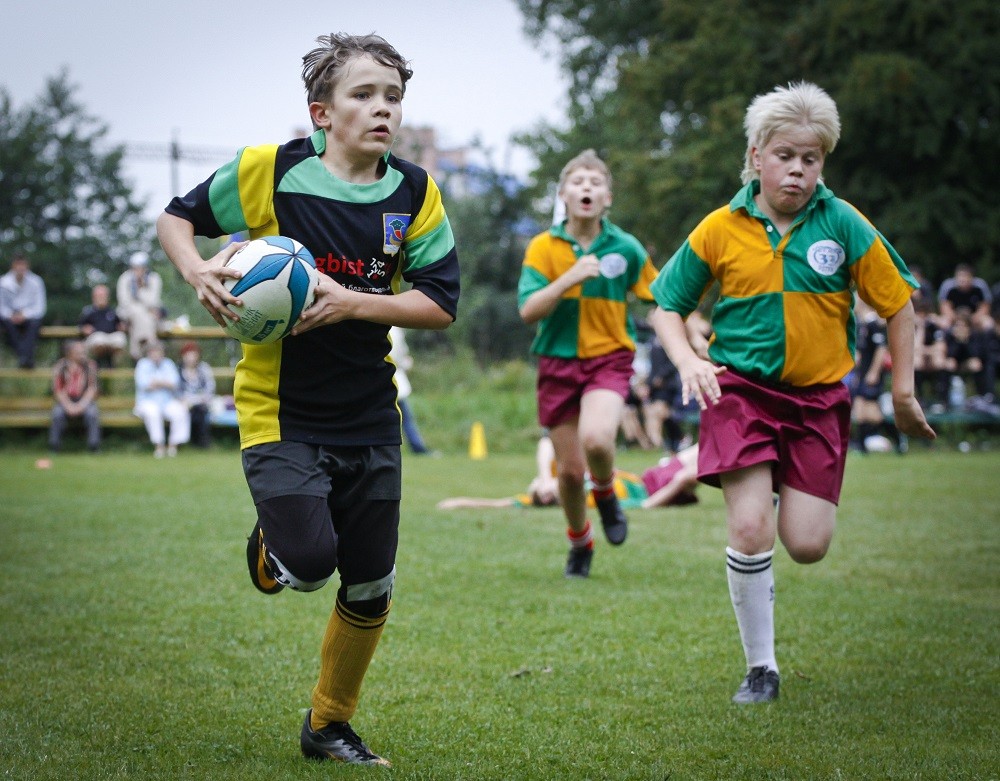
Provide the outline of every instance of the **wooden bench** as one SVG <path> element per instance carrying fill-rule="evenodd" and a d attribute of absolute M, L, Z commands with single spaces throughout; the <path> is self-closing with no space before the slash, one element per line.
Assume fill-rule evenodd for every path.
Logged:
<path fill-rule="evenodd" d="M 158 332 L 158 337 L 163 340 L 182 339 L 231 339 L 217 324 L 210 326 L 194 326 L 184 329 L 174 329 L 162 330 Z M 39 337 L 45 339 L 67 339 L 80 338 L 80 332 L 77 325 L 47 325 L 40 328 Z"/>
<path fill-rule="evenodd" d="M 47 428 L 50 424 L 53 401 L 51 393 L 52 366 L 28 369 L 6 366 L 0 368 L 0 428 Z M 134 370 L 131 366 L 99 369 L 101 392 L 98 399 L 102 427 L 123 428 L 142 427 L 142 421 L 132 414 L 134 403 Z M 220 327 L 213 325 L 159 331 L 160 340 L 230 340 L 235 348 L 237 344 Z M 79 328 L 74 325 L 47 325 L 40 329 L 40 340 L 62 340 L 80 338 Z M 230 366 L 212 366 L 212 373 L 220 387 L 218 393 L 225 395 L 231 393 L 234 368 Z"/>

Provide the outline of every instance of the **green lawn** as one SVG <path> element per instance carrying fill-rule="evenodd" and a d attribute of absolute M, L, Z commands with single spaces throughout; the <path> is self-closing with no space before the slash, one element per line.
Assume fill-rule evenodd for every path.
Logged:
<path fill-rule="evenodd" d="M 1000 621 L 1000 452 L 925 451 L 850 459 L 834 547 L 825 561 L 810 567 L 795 566 L 782 551 L 776 555 L 778 652 L 783 674 L 781 699 L 772 705 L 740 708 L 729 703 L 744 664 L 726 587 L 721 494 L 703 487 L 701 504 L 683 509 L 633 512 L 631 536 L 620 550 L 599 541 L 590 580 L 569 582 L 561 576 L 567 546 L 558 510 L 436 511 L 436 500 L 454 494 L 507 495 L 523 488 L 533 469 L 531 455 L 497 455 L 476 463 L 458 455 L 405 461 L 405 501 L 394 608 L 352 724 L 394 768 L 353 768 L 306 762 L 298 753 L 298 732 L 316 672 L 318 646 L 336 589 L 265 597 L 252 589 L 245 571 L 244 546 L 254 517 L 234 447 L 156 462 L 144 451 L 59 456 L 48 471 L 34 468 L 40 449 L 0 451 L 0 778 L 7 779 L 541 779 L 747 779 L 1000 779 Z M 650 456 L 629 451 L 620 464 L 637 471 L 650 463 Z"/>

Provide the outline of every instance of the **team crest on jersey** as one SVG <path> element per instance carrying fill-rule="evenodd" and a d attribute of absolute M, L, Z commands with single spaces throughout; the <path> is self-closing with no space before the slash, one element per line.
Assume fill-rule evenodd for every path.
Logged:
<path fill-rule="evenodd" d="M 829 276 L 835 273 L 843 264 L 846 258 L 846 251 L 833 240 L 822 240 L 814 243 L 807 249 L 807 259 L 810 266 L 818 273 L 825 276 Z"/>
<path fill-rule="evenodd" d="M 401 245 L 405 238 L 406 234 L 411 222 L 411 214 L 387 213 L 383 215 L 384 241 L 383 250 L 386 254 L 394 255 L 398 252 Z"/>
<path fill-rule="evenodd" d="M 599 271 L 602 276 L 609 279 L 614 279 L 624 274 L 627 268 L 627 261 L 625 257 L 618 253 L 610 253 L 600 258 L 599 263 Z"/>

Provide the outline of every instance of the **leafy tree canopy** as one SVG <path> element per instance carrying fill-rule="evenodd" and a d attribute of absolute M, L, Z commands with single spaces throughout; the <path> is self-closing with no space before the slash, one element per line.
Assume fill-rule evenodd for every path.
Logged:
<path fill-rule="evenodd" d="M 807 0 L 800 2 L 717 0 L 518 0 L 528 33 L 537 39 L 554 38 L 571 81 L 569 125 L 566 129 L 543 126 L 520 139 L 539 157 L 538 187 L 555 179 L 563 162 L 582 148 L 595 147 L 611 165 L 615 187 L 614 219 L 656 248 L 656 260 L 663 263 L 705 213 L 727 202 L 738 187 L 744 149 L 743 114 L 752 97 L 792 81 L 810 80 L 825 88 L 838 103 L 843 130 L 840 145 L 827 160 L 824 179 L 837 195 L 855 204 L 886 234 L 905 258 L 936 282 L 950 275 L 957 261 L 973 262 L 982 277 L 1000 279 L 1000 204 L 995 181 L 996 160 L 1000 160 L 1000 5 L 992 0 Z"/>
<path fill-rule="evenodd" d="M 462 293 L 457 321 L 448 332 L 451 338 L 469 345 L 480 363 L 485 365 L 494 361 L 525 357 L 535 332 L 522 322 L 518 312 L 516 291 L 527 239 L 542 228 L 524 215 L 530 214 L 529 193 L 509 178 L 490 168 L 468 176 L 473 191 L 448 201 L 449 218 L 454 230 L 462 267 Z M 411 337 L 416 345 L 427 345 L 434 332 L 415 333 Z"/>
<path fill-rule="evenodd" d="M 74 98 L 75 89 L 65 71 L 48 81 L 37 99 L 29 105 L 15 107 L 8 92 L 0 86 L 0 259 L 4 272 L 12 254 L 20 251 L 29 257 L 33 269 L 45 279 L 49 301 L 46 322 L 75 323 L 82 307 L 90 301 L 89 286 L 105 279 L 113 285 L 131 252 L 151 247 L 151 230 L 122 173 L 124 146 L 106 143 L 107 127 L 86 112 Z"/>

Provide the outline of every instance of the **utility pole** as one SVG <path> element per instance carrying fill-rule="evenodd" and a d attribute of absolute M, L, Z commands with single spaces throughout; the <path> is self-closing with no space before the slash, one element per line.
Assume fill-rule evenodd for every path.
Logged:
<path fill-rule="evenodd" d="M 169 161 L 170 191 L 172 196 L 180 195 L 180 166 L 182 162 L 201 163 L 223 163 L 233 158 L 237 150 L 221 147 L 180 145 L 179 132 L 174 128 L 169 145 L 159 144 L 125 142 L 126 154 L 136 159 L 153 160 L 165 160 Z"/>

